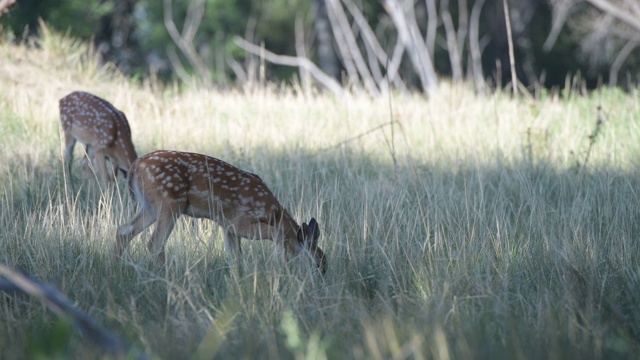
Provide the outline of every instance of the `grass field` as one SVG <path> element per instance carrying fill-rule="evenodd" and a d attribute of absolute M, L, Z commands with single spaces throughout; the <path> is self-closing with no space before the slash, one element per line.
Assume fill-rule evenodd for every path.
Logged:
<path fill-rule="evenodd" d="M 342 98 L 278 88 L 220 91 L 197 88 L 162 87 L 150 80 L 131 82 L 88 56 L 85 45 L 54 34 L 46 34 L 38 47 L 17 46 L 5 41 L 0 44 L 0 263 L 17 267 L 39 280 L 53 284 L 93 319 L 133 344 L 134 348 L 162 359 L 196 358 L 347 359 L 627 359 L 640 354 L 640 208 L 638 204 L 640 153 L 640 94 L 604 89 L 588 94 L 570 84 L 558 94 L 543 93 L 515 100 L 505 93 L 477 95 L 463 86 L 444 85 L 432 98 L 395 96 L 372 99 L 354 92 Z M 324 277 L 300 263 L 285 267 L 271 242 L 243 241 L 242 273 L 238 273 L 222 246 L 222 234 L 212 222 L 182 218 L 167 244 L 167 267 L 160 268 L 146 250 L 149 230 L 134 239 L 125 260 L 112 258 L 116 227 L 129 220 L 137 208 L 120 180 L 118 189 L 101 192 L 96 183 L 84 176 L 77 161 L 70 174 L 63 164 L 57 100 L 73 90 L 86 90 L 107 99 L 127 114 L 139 156 L 157 149 L 189 150 L 215 156 L 258 174 L 299 222 L 315 216 L 321 227 L 320 247 L 327 253 L 329 270 Z M 101 358 L 92 345 L 32 297 L 0 293 L 0 355 L 1 359 L 44 357 Z"/>

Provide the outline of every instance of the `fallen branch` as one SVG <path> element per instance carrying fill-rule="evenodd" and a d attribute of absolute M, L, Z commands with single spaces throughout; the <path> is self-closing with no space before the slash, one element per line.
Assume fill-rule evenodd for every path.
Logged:
<path fill-rule="evenodd" d="M 336 144 L 326 147 L 319 149 L 320 152 L 325 151 L 342 146 L 350 142 L 357 140 L 374 132 L 382 129 L 388 126 L 392 126 L 398 122 L 394 120 L 387 122 L 379 125 L 366 131 L 355 136 L 344 140 Z M 395 148 L 393 151 L 395 152 Z"/>
<path fill-rule="evenodd" d="M 66 317 L 70 318 L 75 328 L 79 331 L 93 343 L 104 352 L 113 356 L 121 356 L 126 355 L 130 347 L 121 339 L 116 335 L 103 328 L 87 315 L 74 307 L 69 299 L 61 293 L 51 284 L 42 284 L 26 275 L 5 265 L 0 265 L 0 274 L 6 278 L 0 282 L 0 291 L 9 292 L 21 292 L 36 298 L 41 301 L 43 305 L 61 317 Z M 146 359 L 146 355 L 142 354 L 137 358 Z"/>
<path fill-rule="evenodd" d="M 309 72 L 319 83 L 337 95 L 342 95 L 345 91 L 338 82 L 326 74 L 307 58 L 282 55 L 279 55 L 262 48 L 260 46 L 253 44 L 242 38 L 236 37 L 233 42 L 247 52 L 257 55 L 264 56 L 265 60 L 275 64 L 302 68 Z"/>

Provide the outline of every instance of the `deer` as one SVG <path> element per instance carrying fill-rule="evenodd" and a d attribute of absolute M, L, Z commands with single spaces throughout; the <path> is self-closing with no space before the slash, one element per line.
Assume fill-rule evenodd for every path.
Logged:
<path fill-rule="evenodd" d="M 84 168 L 85 172 L 91 172 L 89 163 L 95 163 L 96 174 L 101 178 L 104 184 L 111 185 L 116 177 L 119 169 L 125 179 L 131 165 L 137 157 L 136 151 L 131 139 L 131 133 L 128 121 L 124 113 L 116 108 L 109 102 L 99 97 L 89 93 L 80 91 L 73 91 L 59 100 L 59 112 L 65 139 L 65 159 L 67 164 L 71 164 L 74 147 L 77 141 L 85 145 Z M 107 158 L 114 167 L 114 173 L 110 174 L 107 170 L 106 162 Z"/>
<path fill-rule="evenodd" d="M 259 176 L 242 170 L 220 159 L 197 153 L 163 150 L 159 150 L 140 157 L 132 165 L 127 179 L 130 195 L 140 206 L 131 221 L 117 228 L 115 255 L 120 258 L 132 239 L 156 221 L 156 226 L 147 245 L 149 252 L 156 255 L 160 265 L 165 264 L 165 245 L 178 218 L 182 215 L 198 218 L 210 219 L 223 228 L 225 251 L 238 257 L 241 253 L 241 238 L 252 239 L 268 239 L 283 247 L 286 259 L 295 257 L 305 250 L 312 255 L 318 269 L 324 274 L 327 269 L 327 261 L 324 253 L 318 246 L 320 231 L 317 221 L 313 218 L 300 226 L 280 203 Z"/>

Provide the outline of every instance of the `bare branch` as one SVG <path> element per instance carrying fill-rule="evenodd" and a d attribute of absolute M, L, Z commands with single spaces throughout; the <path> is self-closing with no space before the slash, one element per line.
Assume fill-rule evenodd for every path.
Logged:
<path fill-rule="evenodd" d="M 327 9 L 327 13 L 331 26 L 332 31 L 334 35 L 334 39 L 338 48 L 338 53 L 341 58 L 348 77 L 348 81 L 353 84 L 359 84 L 360 82 L 357 69 L 351 54 L 346 43 L 347 42 L 344 35 L 344 31 L 337 19 L 329 0 L 322 0 L 326 1 Z"/>
<path fill-rule="evenodd" d="M 199 28 L 202 19 L 204 14 L 204 0 L 195 0 L 189 4 L 182 34 L 182 38 L 188 43 L 192 43 Z"/>
<path fill-rule="evenodd" d="M 410 37 L 415 47 L 416 60 L 420 61 L 419 65 L 424 75 L 427 79 L 427 83 L 429 87 L 424 91 L 430 92 L 436 88 L 438 81 L 436 72 L 433 64 L 434 54 L 429 53 L 424 39 L 419 28 L 415 14 L 413 10 L 414 5 L 412 0 L 405 0 L 405 8 L 410 8 L 410 17 L 405 10 L 404 15 L 407 22 Z"/>
<path fill-rule="evenodd" d="M 297 14 L 295 21 L 295 44 L 296 54 L 298 58 L 308 58 L 307 56 L 304 38 L 303 20 L 301 16 Z M 309 92 L 310 88 L 309 74 L 307 70 L 303 67 L 299 67 L 299 71 L 301 84 L 305 92 Z"/>
<path fill-rule="evenodd" d="M 576 0 L 551 0 L 553 8 L 552 15 L 552 26 L 548 36 L 543 45 L 543 50 L 547 52 L 551 50 L 555 44 L 557 40 L 564 25 L 569 17 L 572 9 L 576 3 Z"/>
<path fill-rule="evenodd" d="M 612 64 L 610 68 L 609 77 L 609 86 L 613 87 L 617 85 L 618 73 L 623 64 L 629 56 L 640 44 L 640 37 L 636 38 L 628 41 L 625 45 L 620 51 Z"/>
<path fill-rule="evenodd" d="M 626 0 L 625 3 L 626 4 L 632 8 L 632 12 L 640 16 L 640 4 L 635 0 Z"/>
<path fill-rule="evenodd" d="M 354 35 L 350 28 L 346 15 L 342 6 L 338 0 L 327 0 L 328 8 L 333 15 L 335 24 L 341 31 L 341 36 L 345 43 L 341 48 L 349 54 L 348 56 L 352 59 L 356 69 L 368 92 L 373 95 L 379 95 L 379 90 L 370 73 L 369 68 L 363 58 Z"/>
<path fill-rule="evenodd" d="M 471 64 L 473 73 L 473 77 L 476 88 L 476 91 L 481 92 L 486 88 L 481 59 L 482 51 L 480 47 L 479 34 L 479 30 L 480 14 L 484 5 L 485 0 L 477 0 L 474 4 L 471 12 L 470 19 L 469 42 L 469 47 L 471 59 Z"/>
<path fill-rule="evenodd" d="M 507 37 L 509 48 L 509 55 L 510 65 L 511 79 L 512 89 L 514 97 L 518 95 L 518 81 L 516 72 L 516 68 L 514 50 L 513 38 L 511 29 L 511 25 L 509 9 L 508 0 L 503 0 L 503 8 L 507 33 Z"/>
<path fill-rule="evenodd" d="M 167 54 L 170 62 L 176 74 L 183 82 L 188 83 L 190 80 L 189 74 L 188 74 L 183 65 L 173 46 L 169 46 L 167 49 Z"/>
<path fill-rule="evenodd" d="M 362 33 L 363 38 L 368 51 L 372 53 L 380 64 L 386 67 L 386 76 L 378 78 L 377 74 L 379 70 L 376 63 L 371 58 L 369 62 L 371 70 L 375 77 L 378 84 L 379 88 L 384 89 L 388 87 L 387 79 L 402 91 L 406 91 L 405 85 L 398 76 L 398 71 L 405 48 L 403 42 L 398 39 L 394 48 L 392 58 L 390 61 L 388 56 L 380 44 L 374 32 L 369 25 L 361 11 L 352 0 L 343 0 L 348 9 Z"/>
<path fill-rule="evenodd" d="M 257 45 L 251 43 L 242 38 L 236 37 L 233 42 L 246 51 L 253 54 L 262 54 L 267 61 L 276 64 L 288 66 L 303 67 L 322 85 L 337 95 L 341 95 L 345 92 L 338 82 L 323 72 L 312 62 L 306 58 L 295 57 L 283 55 L 279 55 L 264 49 Z"/>
<path fill-rule="evenodd" d="M 398 87 L 401 91 L 405 92 L 407 91 L 406 86 L 403 82 L 398 75 L 398 71 L 405 51 L 405 46 L 401 39 L 397 39 L 391 59 L 387 66 L 387 73 L 386 77 L 390 79 L 396 87 Z"/>
<path fill-rule="evenodd" d="M 424 91 L 428 93 L 436 89 L 438 80 L 433 64 L 432 58 L 427 49 L 416 23 L 415 18 L 408 20 L 405 12 L 398 2 L 398 0 L 385 0 L 384 5 L 385 9 L 390 16 L 396 27 L 400 41 L 402 41 L 407 50 L 414 69 L 417 73 Z"/>
<path fill-rule="evenodd" d="M 0 0 L 0 17 L 4 14 L 9 12 L 12 5 L 13 6 L 15 4 L 16 0 Z"/>
<path fill-rule="evenodd" d="M 226 59 L 226 63 L 234 73 L 236 77 L 240 83 L 246 83 L 248 80 L 247 74 L 242 67 L 236 60 L 231 57 L 230 57 Z"/>
<path fill-rule="evenodd" d="M 427 22 L 428 20 L 427 28 L 427 32 L 425 37 L 425 41 L 429 55 L 433 58 L 435 51 L 435 44 L 437 32 L 438 22 L 438 17 L 436 5 L 435 0 L 425 0 L 427 11 Z"/>
<path fill-rule="evenodd" d="M 634 28 L 638 31 L 640 31 L 640 13 L 635 13 L 630 10 L 632 9 L 625 9 L 621 8 L 614 4 L 610 1 L 604 0 L 586 0 L 586 1 L 604 12 L 613 16 L 619 20 Z"/>
<path fill-rule="evenodd" d="M 164 0 L 164 24 L 171 38 L 199 75 L 200 79 L 207 88 L 212 86 L 211 70 L 205 64 L 198 54 L 192 42 L 194 36 L 204 12 L 204 2 L 197 0 L 202 5 L 195 4 L 192 11 L 191 5 L 185 23 L 183 36 L 178 30 L 173 19 L 172 0 Z M 202 11 L 196 13 L 198 6 L 202 6 Z"/>
<path fill-rule="evenodd" d="M 467 37 L 468 33 L 469 21 L 469 15 L 467 3 L 467 0 L 458 0 L 458 20 L 457 41 L 459 52 L 462 53 Z"/>
<path fill-rule="evenodd" d="M 342 141 L 336 144 L 319 149 L 319 152 L 323 152 L 332 149 L 337 148 L 364 137 L 372 133 L 383 129 L 388 126 L 392 126 L 395 124 L 400 124 L 396 121 L 391 119 L 391 121 L 381 124 L 375 127 L 361 133 L 357 135 Z"/>
<path fill-rule="evenodd" d="M 386 82 L 384 77 L 374 49 L 370 46 L 368 42 L 364 42 L 364 46 L 367 56 L 368 67 L 370 70 L 373 78 L 380 92 L 386 93 L 388 90 L 388 83 Z"/>
<path fill-rule="evenodd" d="M 253 54 L 249 53 L 245 58 L 246 79 L 245 82 L 257 82 L 258 78 L 258 73 L 259 63 L 258 54 Z M 244 39 L 251 43 L 255 43 L 255 35 L 257 24 L 257 16 L 251 15 L 247 21 L 245 29 Z"/>
<path fill-rule="evenodd" d="M 455 30 L 452 18 L 449 9 L 449 0 L 444 0 L 441 2 L 440 13 L 445 29 L 446 41 L 452 72 L 453 82 L 459 82 L 463 79 L 462 63 Z"/>
<path fill-rule="evenodd" d="M 379 88 L 386 88 L 386 83 L 382 75 L 379 64 L 386 64 L 388 60 L 386 53 L 378 41 L 373 31 L 360 10 L 352 0 L 342 0 L 353 17 L 357 26 L 360 29 L 369 60 L 369 67 Z"/>

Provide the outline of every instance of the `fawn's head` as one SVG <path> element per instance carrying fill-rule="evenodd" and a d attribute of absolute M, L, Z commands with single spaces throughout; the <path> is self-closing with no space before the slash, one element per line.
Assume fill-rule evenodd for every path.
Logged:
<path fill-rule="evenodd" d="M 325 254 L 318 246 L 318 239 L 320 235 L 320 231 L 319 226 L 314 217 L 309 222 L 309 224 L 305 223 L 299 228 L 296 235 L 298 241 L 313 257 L 317 266 L 320 270 L 322 274 L 325 274 L 327 270 L 327 262 Z"/>

